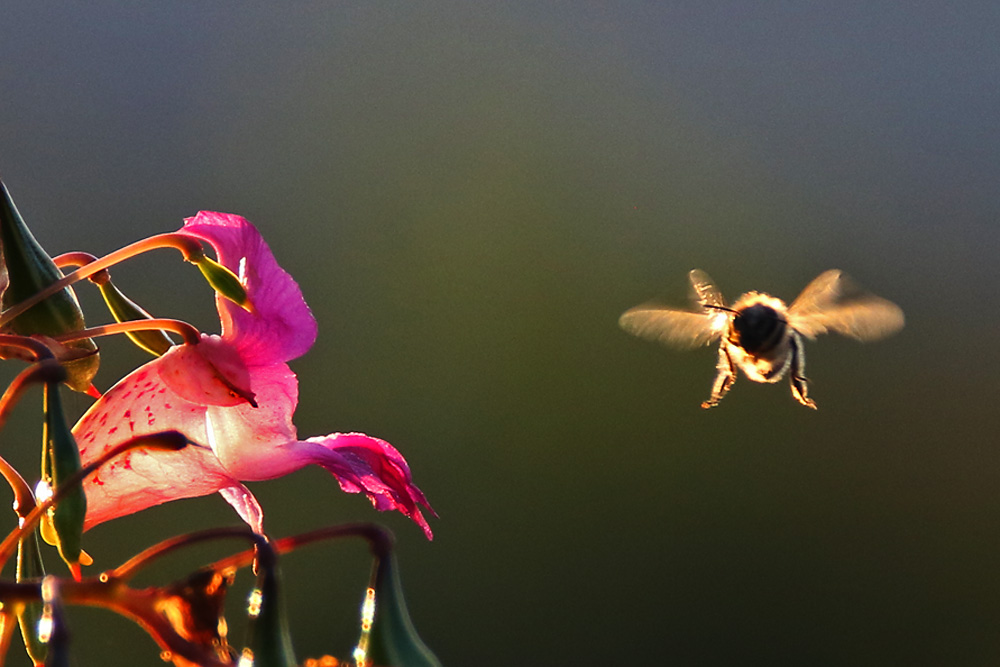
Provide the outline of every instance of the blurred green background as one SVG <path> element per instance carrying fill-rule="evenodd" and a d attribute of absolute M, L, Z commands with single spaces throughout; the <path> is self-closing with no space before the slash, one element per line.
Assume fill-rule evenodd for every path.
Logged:
<path fill-rule="evenodd" d="M 342 521 L 379 519 L 395 530 L 411 613 L 423 638 L 449 667 L 568 664 L 986 665 L 1000 662 L 1000 465 L 997 370 L 1000 137 L 1000 7 L 994 3 L 742 3 L 43 2 L 4 2 L 0 17 L 0 172 L 36 235 L 52 254 L 79 249 L 101 254 L 156 232 L 172 230 L 201 208 L 242 214 L 258 224 L 282 265 L 296 277 L 321 326 L 317 347 L 293 364 L 302 384 L 296 423 L 302 436 L 359 429 L 395 443 L 438 512 L 433 543 L 399 515 L 375 515 L 364 498 L 344 495 L 321 469 L 251 486 L 264 504 L 269 531 L 280 536 Z M 830 337 L 806 347 L 817 413 L 795 404 L 787 387 L 740 382 L 717 410 L 702 412 L 713 374 L 714 352 L 677 353 L 627 336 L 615 324 L 622 310 L 654 297 L 683 301 L 688 269 L 709 271 L 729 298 L 756 288 L 790 300 L 820 271 L 839 267 L 907 311 L 902 334 L 869 347 Z M 363 547 L 345 545 L 306 551 L 285 562 L 298 656 L 348 655 L 368 567 Z M 85 545 L 105 568 L 169 534 L 239 521 L 219 497 L 170 504 L 94 529 Z M 161 253 L 119 269 L 118 283 L 153 312 L 217 328 L 210 294 L 176 255 Z M 103 612 L 74 609 L 70 617 L 80 664 L 160 664 L 151 640 Z M 37 467 L 38 418 L 30 399 L 2 435 L 3 452 L 29 472 Z M 125 344 L 107 341 L 101 388 L 144 358 Z"/>

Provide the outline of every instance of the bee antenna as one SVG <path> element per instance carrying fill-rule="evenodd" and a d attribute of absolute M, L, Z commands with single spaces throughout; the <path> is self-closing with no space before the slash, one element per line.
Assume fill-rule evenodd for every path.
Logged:
<path fill-rule="evenodd" d="M 701 304 L 704 308 L 722 311 L 736 314 L 736 311 L 733 309 L 728 307 L 711 304 Z"/>

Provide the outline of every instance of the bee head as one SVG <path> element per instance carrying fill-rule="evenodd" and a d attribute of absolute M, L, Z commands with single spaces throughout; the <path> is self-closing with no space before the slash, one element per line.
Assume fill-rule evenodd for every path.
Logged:
<path fill-rule="evenodd" d="M 751 293 L 741 298 L 735 305 L 729 338 L 730 342 L 742 348 L 751 354 L 763 353 L 772 349 L 780 343 L 784 336 L 787 324 L 784 314 L 786 310 L 782 301 L 766 295 Z"/>

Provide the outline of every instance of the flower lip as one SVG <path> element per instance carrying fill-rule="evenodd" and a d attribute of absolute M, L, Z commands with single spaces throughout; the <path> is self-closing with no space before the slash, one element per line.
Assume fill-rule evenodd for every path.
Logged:
<path fill-rule="evenodd" d="M 251 389 L 251 374 L 235 349 L 218 336 L 202 334 L 198 344 L 177 346 L 171 349 L 164 357 L 169 357 L 171 362 L 158 365 L 158 375 L 165 385 L 182 398 L 192 404 L 230 406 L 247 403 L 257 408 L 256 395 Z"/>

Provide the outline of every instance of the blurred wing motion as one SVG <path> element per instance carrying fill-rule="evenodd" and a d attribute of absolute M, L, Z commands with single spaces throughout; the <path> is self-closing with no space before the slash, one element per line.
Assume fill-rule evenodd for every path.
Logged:
<path fill-rule="evenodd" d="M 692 270 L 689 274 L 692 297 L 698 305 L 696 310 L 682 310 L 656 304 L 640 305 L 626 311 L 619 319 L 619 326 L 627 332 L 647 340 L 663 343 L 679 349 L 692 349 L 709 343 L 718 338 L 726 326 L 729 316 L 727 312 L 706 307 L 711 306 L 725 307 L 724 299 L 708 275 L 699 270 Z"/>
<path fill-rule="evenodd" d="M 810 283 L 789 307 L 788 317 L 793 328 L 801 334 L 810 338 L 829 331 L 835 332 L 861 341 L 873 341 L 890 335 L 903 328 L 904 318 L 902 310 L 891 302 L 860 289 L 839 270 L 829 270 L 820 275 Z"/>
<path fill-rule="evenodd" d="M 690 271 L 688 275 L 691 286 L 691 298 L 697 303 L 703 307 L 708 306 L 725 307 L 725 301 L 720 291 L 715 285 L 713 280 L 703 271 L 695 269 Z"/>

